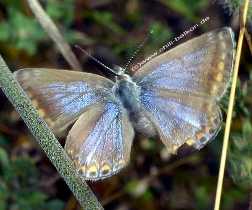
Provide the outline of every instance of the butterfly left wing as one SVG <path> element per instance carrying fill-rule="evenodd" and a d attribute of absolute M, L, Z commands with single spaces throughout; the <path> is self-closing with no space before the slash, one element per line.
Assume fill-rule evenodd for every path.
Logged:
<path fill-rule="evenodd" d="M 155 127 L 163 143 L 170 149 L 174 151 L 186 142 L 196 148 L 201 148 L 211 139 L 215 136 L 219 129 L 221 124 L 221 112 L 216 102 L 222 97 L 226 90 L 231 76 L 234 53 L 234 47 L 233 34 L 230 28 L 225 27 L 202 35 L 186 42 L 160 55 L 143 65 L 134 75 L 133 79 L 141 89 L 141 94 L 140 99 L 146 114 Z"/>
<path fill-rule="evenodd" d="M 83 113 L 73 126 L 68 135 L 65 148 L 68 153 L 73 160 L 78 171 L 81 176 L 82 177 L 87 180 L 97 180 L 109 177 L 121 170 L 129 161 L 132 142 L 134 135 L 134 131 L 130 122 L 129 121 L 126 111 L 119 102 L 108 102 L 104 104 L 97 104 L 90 109 Z"/>
<path fill-rule="evenodd" d="M 24 69 L 16 72 L 15 75 L 20 84 L 28 95 L 30 95 L 33 102 L 53 130 L 57 132 L 65 127 L 78 118 L 68 134 L 65 147 L 67 152 L 74 162 L 80 174 L 84 179 L 93 180 L 99 180 L 110 176 L 116 173 L 124 167 L 129 161 L 132 141 L 134 136 L 134 131 L 125 110 L 113 94 L 113 89 L 114 83 L 108 79 L 94 74 L 62 70 L 50 69 Z"/>
<path fill-rule="evenodd" d="M 53 129 L 54 133 L 59 133 L 78 118 L 85 110 L 98 103 L 103 103 L 104 101 L 111 100 L 112 96 L 111 91 L 114 84 L 111 80 L 98 75 L 88 73 L 72 71 L 51 69 L 35 68 L 30 69 L 24 69 L 17 71 L 14 73 L 17 80 L 25 91 L 30 97 L 33 103 L 37 108 L 41 116 L 45 119 L 49 126 Z"/>

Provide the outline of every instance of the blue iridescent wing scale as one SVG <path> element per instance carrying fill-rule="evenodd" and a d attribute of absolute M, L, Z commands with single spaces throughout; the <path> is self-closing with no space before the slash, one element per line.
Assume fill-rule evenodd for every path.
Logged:
<path fill-rule="evenodd" d="M 219 98 L 224 94 L 227 87 L 227 83 L 229 82 L 233 63 L 234 51 L 234 45 L 233 34 L 230 28 L 224 28 L 215 30 L 190 40 L 164 53 L 153 59 L 144 65 L 134 74 L 133 79 L 141 86 L 147 87 L 151 89 L 153 88 L 164 89 L 171 91 L 175 91 L 187 94 L 195 94 L 214 98 L 215 99 Z"/>
<path fill-rule="evenodd" d="M 30 97 L 34 105 L 37 107 L 38 111 L 55 133 L 58 133 L 65 129 L 68 125 L 75 121 L 82 113 L 84 111 L 95 104 L 103 102 L 113 97 L 111 94 L 111 90 L 114 84 L 111 80 L 105 78 L 98 75 L 87 73 L 63 70 L 37 68 L 33 69 L 23 69 L 14 73 L 16 77 L 22 87 Z"/>
<path fill-rule="evenodd" d="M 215 30 L 188 41 L 167 52 L 162 54 L 145 64 L 134 74 L 133 79 L 141 89 L 141 94 L 140 99 L 146 114 L 155 126 L 162 141 L 170 149 L 175 150 L 186 142 L 191 145 L 197 148 L 201 148 L 211 139 L 215 136 L 219 129 L 221 124 L 221 115 L 217 103 L 226 91 L 232 73 L 232 69 L 234 53 L 234 45 L 233 34 L 230 28 L 224 28 Z"/>
<path fill-rule="evenodd" d="M 133 128 L 128 118 L 126 111 L 119 103 L 113 102 L 109 102 L 103 105 L 101 104 L 94 106 L 89 110 L 83 113 L 71 129 L 68 135 L 65 148 L 69 155 L 72 157 L 80 175 L 87 180 L 94 180 L 103 179 L 116 173 L 122 169 L 129 162 L 132 143 L 134 132 Z"/>
<path fill-rule="evenodd" d="M 205 143 L 214 137 L 217 133 L 221 124 L 221 113 L 219 107 L 214 103 L 209 102 L 207 99 L 191 95 L 181 95 L 177 93 L 170 93 L 165 91 L 161 91 L 158 93 L 151 91 L 145 91 L 141 96 L 141 101 L 146 111 L 146 114 L 156 127 L 161 139 L 163 142 L 171 152 L 175 152 L 177 148 L 187 142 L 189 145 L 193 144 L 195 148 L 199 149 L 203 147 Z"/>

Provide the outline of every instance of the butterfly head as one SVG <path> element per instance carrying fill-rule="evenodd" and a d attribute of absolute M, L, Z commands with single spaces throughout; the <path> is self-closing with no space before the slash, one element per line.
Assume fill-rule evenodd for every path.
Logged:
<path fill-rule="evenodd" d="M 115 65 L 113 69 L 116 75 L 117 75 L 117 79 L 122 80 L 126 80 L 130 82 L 132 82 L 132 80 L 130 76 L 126 73 L 125 74 L 126 69 L 121 67 L 122 66 L 119 66 Z"/>
<path fill-rule="evenodd" d="M 125 74 L 126 69 L 121 67 L 122 66 L 115 65 L 114 68 L 114 70 L 118 76 L 121 76 Z"/>

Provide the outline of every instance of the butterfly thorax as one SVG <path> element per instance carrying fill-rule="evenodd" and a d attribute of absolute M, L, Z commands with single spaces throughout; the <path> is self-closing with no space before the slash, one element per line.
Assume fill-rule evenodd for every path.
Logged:
<path fill-rule="evenodd" d="M 135 118 L 140 108 L 140 99 L 139 101 L 140 93 L 140 87 L 139 87 L 129 78 L 124 78 L 117 81 L 116 90 L 116 95 L 119 99 L 122 104 L 123 104 L 124 108 L 128 111 L 130 118 Z"/>
<path fill-rule="evenodd" d="M 116 82 L 115 94 L 120 101 L 125 109 L 127 110 L 129 118 L 135 129 L 135 130 L 148 136 L 153 136 L 157 133 L 156 132 L 153 125 L 150 121 L 144 114 L 141 104 L 140 98 L 141 92 L 141 88 L 133 81 L 132 80 L 129 75 L 125 74 Z"/>

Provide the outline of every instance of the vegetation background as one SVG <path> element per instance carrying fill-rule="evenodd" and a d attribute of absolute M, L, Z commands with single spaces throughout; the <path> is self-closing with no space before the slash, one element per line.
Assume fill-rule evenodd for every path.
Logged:
<path fill-rule="evenodd" d="M 81 46 L 108 66 L 119 65 L 125 65 L 143 40 L 148 40 L 134 61 L 139 62 L 194 25 L 199 23 L 203 19 L 209 16 L 209 20 L 170 47 L 173 47 L 195 36 L 222 26 L 231 26 L 237 32 L 239 25 L 237 8 L 242 3 L 238 1 L 178 0 L 174 1 L 164 0 L 151 0 L 147 1 L 135 0 L 45 0 L 41 2 L 46 11 L 57 25 L 69 44 Z M 170 156 L 160 141 L 156 139 L 147 139 L 137 135 L 134 143 L 129 166 L 119 174 L 101 182 L 90 182 L 89 184 L 105 208 L 111 210 L 126 210 L 130 209 L 139 210 L 205 210 L 213 208 L 217 179 L 223 132 L 220 133 L 215 140 L 199 152 L 192 151 L 188 149 L 179 152 L 178 156 Z M 38 146 L 18 115 L 1 91 L 0 94 L 0 210 L 76 210 L 80 208 L 77 202 L 62 179 Z M 237 98 L 234 112 L 226 175 L 224 181 L 222 210 L 237 210 L 252 209 L 252 126 L 251 122 L 252 104 L 252 55 L 245 39 L 243 49 L 239 75 L 240 80 L 237 88 Z M 0 0 L 0 52 L 13 71 L 25 67 L 70 68 L 32 14 L 25 0 Z M 109 77 L 113 76 L 103 68 L 87 57 L 77 49 L 73 48 L 85 71 L 99 74 Z M 221 106 L 223 110 L 224 120 L 227 107 L 228 94 L 222 101 Z M 64 146 L 64 136 L 59 140 Z M 252 17 L 251 7 L 249 19 Z"/>

